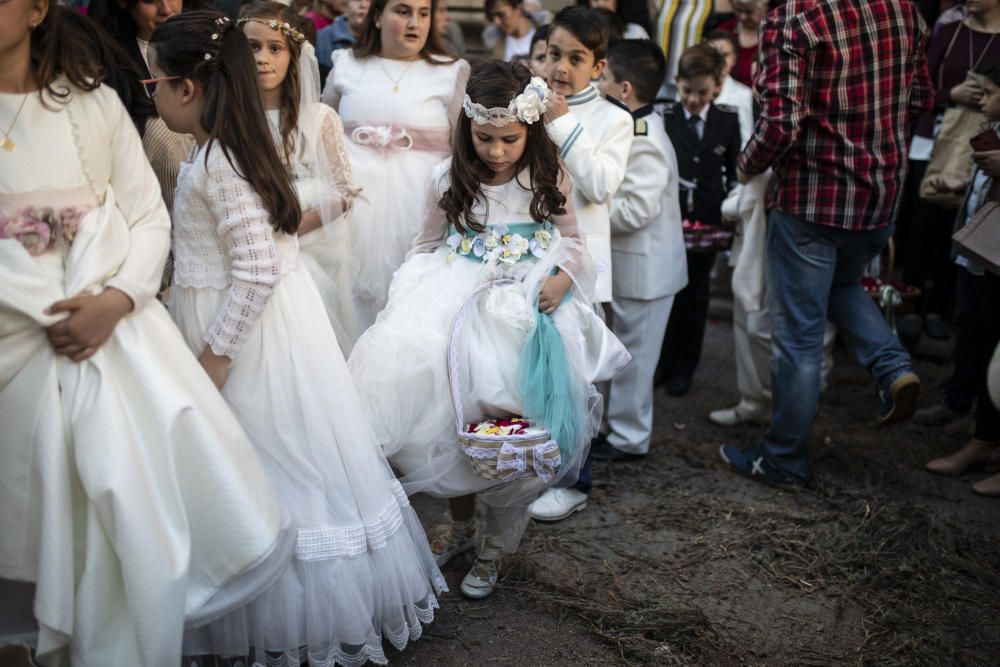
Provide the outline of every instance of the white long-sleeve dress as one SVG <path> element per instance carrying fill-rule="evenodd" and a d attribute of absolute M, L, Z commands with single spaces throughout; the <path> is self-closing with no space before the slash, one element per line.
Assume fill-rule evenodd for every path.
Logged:
<path fill-rule="evenodd" d="M 12 118 L 23 103 L 20 119 L 11 132 L 16 152 L 0 152 L 0 531 L 0 619 L 10 620 L 5 605 L 18 602 L 5 589 L 4 579 L 33 584 L 38 660 L 47 666 L 179 665 L 184 624 L 210 619 L 250 600 L 286 568 L 293 543 L 283 538 L 280 509 L 271 486 L 245 434 L 155 297 L 169 244 L 169 218 L 137 134 L 116 94 L 106 86 L 87 93 L 64 85 L 72 93 L 68 103 L 35 94 L 0 94 L 0 116 Z M 134 301 L 134 310 L 117 324 L 109 340 L 88 360 L 78 363 L 54 354 L 45 330 L 64 316 L 44 312 L 53 302 L 74 296 L 100 293 L 104 287 L 118 288 Z"/>
<path fill-rule="evenodd" d="M 586 245 L 578 230 L 568 176 L 560 184 L 566 199 L 566 212 L 541 225 L 529 216 L 532 193 L 527 170 L 502 186 L 482 186 L 485 202 L 477 202 L 472 212 L 485 228 L 482 237 L 473 232 L 457 235 L 437 203 L 449 184 L 450 157 L 432 172 L 422 230 L 406 261 L 393 278 L 388 304 L 376 323 L 359 339 L 348 362 L 360 397 L 381 444 L 400 474 L 406 493 L 425 492 L 442 498 L 477 493 L 494 510 L 490 533 L 503 538 L 508 551 L 515 548 L 527 521 L 526 508 L 547 486 L 536 478 L 501 483 L 476 476 L 458 444 L 447 366 L 450 328 L 463 304 L 478 287 L 494 279 L 513 278 L 515 285 L 490 288 L 480 295 L 466 318 L 457 347 L 463 414 L 467 422 L 506 415 L 523 415 L 523 403 L 518 391 L 518 374 L 525 343 L 534 328 L 539 289 L 557 266 L 573 279 L 572 295 L 551 315 L 570 368 L 569 378 L 585 419 L 576 443 L 561 443 L 575 455 L 563 459 L 560 475 L 575 475 L 600 422 L 602 401 L 593 383 L 610 378 L 629 362 L 629 354 L 590 307 L 595 274 Z M 502 260 L 504 247 L 523 246 Z"/>
<path fill-rule="evenodd" d="M 299 236 L 300 259 L 305 264 L 319 291 L 344 356 L 349 355 L 351 347 L 367 325 L 360 317 L 355 306 L 352 287 L 359 264 L 353 256 L 350 238 L 349 216 L 358 192 L 353 184 L 352 169 L 345 145 L 342 121 L 330 106 L 316 102 L 299 109 L 299 122 L 293 134 L 293 153 L 288 157 L 302 211 L 315 211 L 321 218 L 321 227 Z M 284 149 L 280 126 L 280 109 L 268 110 L 268 118 L 273 137 L 283 155 Z"/>
<path fill-rule="evenodd" d="M 453 126 L 460 111 L 470 67 L 466 61 L 437 58 L 436 65 L 420 59 L 409 63 L 378 57 L 357 59 L 349 48 L 334 52 L 332 69 L 323 92 L 323 101 L 336 108 L 343 122 L 355 183 L 362 188 L 363 197 L 357 201 L 350 215 L 352 253 L 358 267 L 353 287 L 364 329 L 371 325 L 384 305 L 393 274 L 402 262 L 420 228 L 428 173 L 447 155 Z"/>
<path fill-rule="evenodd" d="M 219 145 L 202 147 L 181 167 L 173 214 L 175 273 L 169 308 L 192 351 L 199 353 L 206 347 L 232 360 L 222 392 L 252 440 L 281 501 L 298 531 L 292 567 L 254 603 L 186 637 L 186 655 L 219 654 L 232 657 L 248 655 L 266 665 L 327 667 L 385 661 L 382 638 L 399 648 L 421 635 L 421 624 L 431 621 L 438 591 L 445 587 L 415 513 L 391 471 L 365 418 L 317 288 L 300 260 L 297 237 L 274 231 L 261 199 L 239 175 Z"/>

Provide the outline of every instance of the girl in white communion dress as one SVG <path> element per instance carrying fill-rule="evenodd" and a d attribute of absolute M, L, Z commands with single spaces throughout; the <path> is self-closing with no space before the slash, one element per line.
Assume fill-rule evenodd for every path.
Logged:
<path fill-rule="evenodd" d="M 421 225 L 420 214 L 424 209 L 426 175 L 449 153 L 449 141 L 460 110 L 470 66 L 465 61 L 448 56 L 431 28 L 434 0 L 372 0 L 362 36 L 353 48 L 334 51 L 332 68 L 323 93 L 323 101 L 337 109 L 344 124 L 356 184 L 363 189 L 364 197 L 356 202 L 350 216 L 352 254 L 358 265 L 352 285 L 363 330 L 373 323 L 386 302 L 389 286 Z"/>
<path fill-rule="evenodd" d="M 473 568 L 462 582 L 461 592 L 474 599 L 489 595 L 497 581 L 500 553 L 516 549 L 527 522 L 527 506 L 548 486 L 565 477 L 573 481 L 601 419 L 601 399 L 592 383 L 611 377 L 629 361 L 629 354 L 589 307 L 595 274 L 576 222 L 567 175 L 561 170 L 556 147 L 545 133 L 541 119 L 549 94 L 546 84 L 522 66 L 492 61 L 478 65 L 470 78 L 453 156 L 432 171 L 423 226 L 405 263 L 396 271 L 385 310 L 357 343 L 350 358 L 351 373 L 377 434 L 408 494 L 422 492 L 449 499 L 453 523 L 431 546 L 439 565 L 478 544 L 473 511 L 476 495 L 486 504 L 486 538 Z M 561 461 L 556 475 L 500 481 L 478 477 L 458 444 L 452 392 L 462 414 L 474 420 L 487 416 L 528 414 L 552 432 Z M 449 332 L 470 296 L 474 298 L 455 348 L 450 348 Z M 460 370 L 461 396 L 448 376 L 449 355 Z M 477 297 L 478 289 L 499 278 L 513 279 L 513 286 L 491 286 Z"/>
<path fill-rule="evenodd" d="M 301 259 L 317 286 L 345 357 L 350 353 L 350 346 L 361 334 L 362 321 L 356 312 L 351 286 L 359 264 L 352 259 L 348 218 L 358 191 L 352 187 L 351 165 L 346 151 L 343 126 L 335 110 L 319 101 L 320 88 L 318 64 L 313 47 L 294 26 L 297 15 L 287 6 L 267 0 L 259 0 L 243 8 L 238 24 L 247 36 L 256 61 L 261 94 L 271 131 L 279 151 L 292 175 L 303 213 L 298 233 Z"/>
<path fill-rule="evenodd" d="M 299 258 L 296 231 L 301 219 L 299 200 L 267 125 L 250 45 L 241 30 L 217 12 L 192 12 L 172 17 L 154 32 L 149 54 L 158 111 L 172 130 L 194 134 L 198 145 L 190 161 L 182 165 L 174 204 L 173 227 L 175 273 L 169 308 L 183 334 L 247 431 L 298 533 L 292 567 L 253 603 L 185 636 L 186 656 L 222 655 L 235 663 L 247 657 L 270 666 L 384 663 L 383 637 L 399 648 L 421 635 L 422 623 L 431 621 L 444 582 L 434 563 L 421 526 L 393 474 L 363 413 L 318 291 Z"/>
<path fill-rule="evenodd" d="M 102 69 L 62 14 L 72 10 L 48 6 L 44 0 L 11 0 L 0 4 L 0 50 L 6 59 L 0 70 L 0 118 L 7 129 L 0 142 L 0 443 L 0 640 L 37 625 L 37 660 L 46 666 L 179 665 L 184 625 L 206 622 L 254 599 L 287 568 L 295 534 L 285 528 L 275 493 L 251 445 L 231 411 L 197 363 L 164 308 L 155 299 L 169 245 L 170 221 L 134 126 L 114 91 L 100 84 Z M 11 605 L 32 609 L 30 618 L 11 617 Z"/>

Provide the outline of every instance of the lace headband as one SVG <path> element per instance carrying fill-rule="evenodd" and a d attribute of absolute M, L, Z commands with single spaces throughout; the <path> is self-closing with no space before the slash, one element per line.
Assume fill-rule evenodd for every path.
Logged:
<path fill-rule="evenodd" d="M 283 22 L 273 19 L 267 19 L 256 17 L 243 17 L 238 20 L 237 25 L 241 26 L 248 22 L 254 22 L 259 23 L 282 33 L 297 44 L 301 45 L 305 40 L 305 35 L 287 22 Z"/>
<path fill-rule="evenodd" d="M 479 124 L 490 124 L 496 127 L 502 127 L 514 121 L 520 121 L 530 125 L 538 120 L 545 111 L 551 92 L 542 78 L 533 76 L 522 93 L 515 97 L 506 108 L 502 107 L 496 107 L 488 108 L 472 101 L 467 93 L 464 98 L 463 109 L 466 116 Z"/>

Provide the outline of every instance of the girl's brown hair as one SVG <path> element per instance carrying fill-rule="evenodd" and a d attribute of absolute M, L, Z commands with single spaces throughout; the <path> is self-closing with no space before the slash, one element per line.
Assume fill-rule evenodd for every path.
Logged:
<path fill-rule="evenodd" d="M 289 174 L 272 139 L 261 100 L 253 55 L 245 35 L 223 14 L 212 11 L 197 11 L 173 16 L 154 31 L 150 45 L 155 50 L 158 66 L 168 75 L 190 79 L 203 90 L 204 106 L 199 122 L 208 134 L 205 162 L 215 142 L 219 144 L 226 158 L 240 176 L 246 180 L 261 198 L 276 230 L 294 235 L 301 218 L 301 208 Z M 163 82 L 172 86 L 181 85 L 181 80 Z"/>
<path fill-rule="evenodd" d="M 383 13 L 390 0 L 372 0 L 364 23 L 362 36 L 358 39 L 353 48 L 353 52 L 356 58 L 362 59 L 379 55 L 381 50 L 381 30 L 375 26 L 375 19 Z M 438 0 L 431 0 L 430 12 L 431 18 L 431 27 L 428 32 L 427 38 L 419 53 L 422 59 L 432 64 L 446 64 L 456 61 L 449 53 L 441 43 L 440 38 L 433 29 L 433 18 Z"/>
<path fill-rule="evenodd" d="M 462 112 L 456 126 L 453 144 L 454 148 L 450 170 L 450 186 L 439 201 L 448 221 L 459 231 L 471 230 L 477 232 L 484 231 L 484 225 L 473 217 L 472 209 L 476 202 L 487 204 L 480 184 L 495 174 L 478 158 L 473 144 L 471 120 Z M 543 121 L 528 124 L 525 150 L 515 167 L 518 179 L 522 170 L 529 169 L 531 183 L 517 183 L 533 192 L 530 208 L 532 220 L 541 223 L 553 216 L 564 214 L 566 199 L 557 186 L 561 168 L 557 148 L 545 131 Z M 530 70 L 519 64 L 493 60 L 481 63 L 473 68 L 466 91 L 472 101 L 488 108 L 507 107 L 512 99 L 523 92 L 531 77 Z"/>
<path fill-rule="evenodd" d="M 56 84 L 56 79 L 61 75 L 74 87 L 87 91 L 100 87 L 104 72 L 102 65 L 97 56 L 91 49 L 79 49 L 76 40 L 63 19 L 63 9 L 50 4 L 45 17 L 31 33 L 30 42 L 30 69 L 35 82 L 43 91 L 42 102 L 51 109 L 50 103 L 67 103 L 71 96 L 71 88 Z"/>
<path fill-rule="evenodd" d="M 286 165 L 292 165 L 292 157 L 295 150 L 295 130 L 298 124 L 300 100 L 299 58 L 303 44 L 281 32 L 291 57 L 286 75 L 281 85 L 282 104 L 279 113 L 279 127 L 282 140 L 282 148 Z M 286 22 L 294 28 L 299 29 L 299 16 L 286 6 L 270 0 L 256 0 L 241 10 L 241 19 L 253 18 L 269 20 L 274 19 L 284 23 Z"/>

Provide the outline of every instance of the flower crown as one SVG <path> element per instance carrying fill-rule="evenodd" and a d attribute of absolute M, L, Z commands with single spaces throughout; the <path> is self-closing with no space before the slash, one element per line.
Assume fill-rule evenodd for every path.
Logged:
<path fill-rule="evenodd" d="M 479 124 L 490 124 L 496 127 L 502 127 L 514 121 L 520 121 L 530 125 L 538 120 L 545 111 L 551 92 L 541 77 L 532 77 L 522 93 L 516 96 L 507 107 L 496 107 L 488 108 L 472 101 L 467 93 L 464 98 L 463 109 L 466 116 Z"/>
<path fill-rule="evenodd" d="M 237 20 L 237 25 L 241 26 L 248 22 L 257 22 L 282 33 L 288 38 L 300 45 L 305 41 L 305 37 L 303 33 L 296 29 L 289 22 L 283 22 L 273 19 L 267 19 L 256 17 L 244 17 Z"/>

